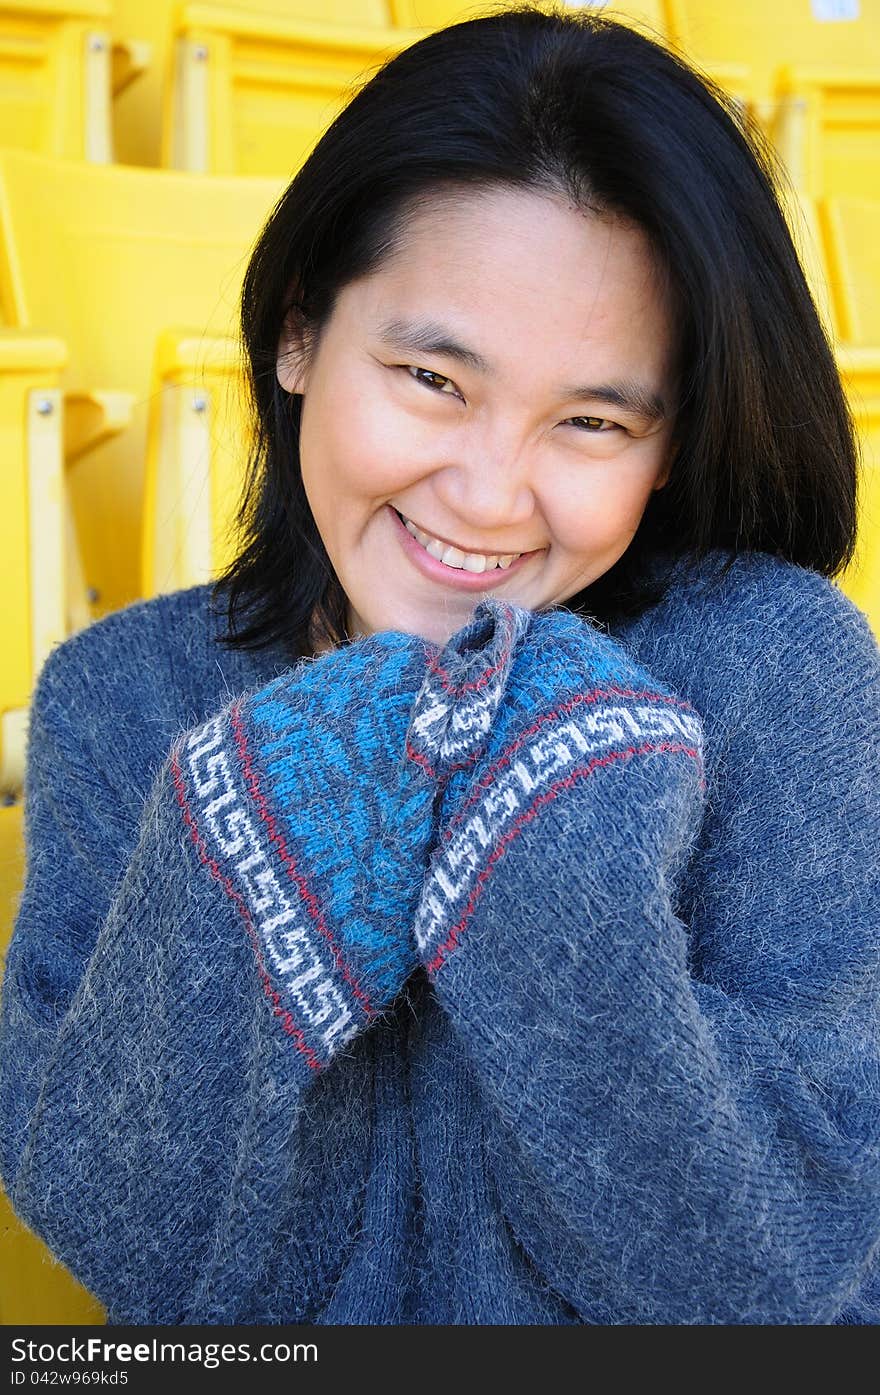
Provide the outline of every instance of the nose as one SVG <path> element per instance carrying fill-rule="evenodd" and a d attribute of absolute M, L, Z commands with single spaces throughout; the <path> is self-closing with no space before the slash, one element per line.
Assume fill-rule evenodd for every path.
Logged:
<path fill-rule="evenodd" d="M 506 433 L 475 430 L 457 437 L 454 458 L 447 461 L 436 475 L 435 488 L 450 517 L 459 518 L 468 532 L 485 534 L 486 543 L 493 543 L 492 530 L 505 534 L 498 539 L 500 546 L 523 541 L 511 536 L 511 530 L 531 520 L 536 510 L 536 502 L 532 484 L 532 472 L 528 449 Z"/>

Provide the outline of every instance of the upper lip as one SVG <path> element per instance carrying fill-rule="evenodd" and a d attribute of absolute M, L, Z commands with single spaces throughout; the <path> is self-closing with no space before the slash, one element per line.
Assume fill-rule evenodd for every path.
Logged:
<path fill-rule="evenodd" d="M 426 528 L 400 511 L 396 510 L 401 518 L 412 523 L 417 529 L 440 542 L 456 549 L 466 555 L 473 554 L 484 556 L 514 556 L 523 555 L 522 551 L 510 548 L 504 549 L 496 547 L 492 549 L 473 547 L 466 547 L 458 543 L 445 538 L 432 530 Z"/>

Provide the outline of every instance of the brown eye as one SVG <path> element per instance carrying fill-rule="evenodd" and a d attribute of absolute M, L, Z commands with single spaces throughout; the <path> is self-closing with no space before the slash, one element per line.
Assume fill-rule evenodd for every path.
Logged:
<path fill-rule="evenodd" d="M 590 416 L 581 416 L 570 419 L 570 422 L 582 429 L 589 431 L 597 432 L 602 430 L 603 426 L 613 428 L 614 424 L 602 418 Z"/>
<path fill-rule="evenodd" d="M 407 370 L 415 379 L 433 390 L 451 395 L 459 395 L 452 381 L 444 376 L 423 368 L 408 365 Z"/>

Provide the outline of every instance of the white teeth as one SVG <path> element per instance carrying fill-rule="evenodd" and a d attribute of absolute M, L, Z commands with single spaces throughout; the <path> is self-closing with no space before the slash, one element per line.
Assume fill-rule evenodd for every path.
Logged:
<path fill-rule="evenodd" d="M 467 554 L 452 546 L 441 542 L 420 530 L 409 520 L 401 515 L 406 528 L 421 544 L 431 556 L 454 568 L 467 570 L 474 573 L 479 573 L 499 567 L 506 570 L 520 554 L 497 555 Z"/>
<path fill-rule="evenodd" d="M 463 566 L 465 558 L 465 554 L 452 546 L 447 546 L 444 551 L 441 558 L 444 564 L 458 568 Z"/>

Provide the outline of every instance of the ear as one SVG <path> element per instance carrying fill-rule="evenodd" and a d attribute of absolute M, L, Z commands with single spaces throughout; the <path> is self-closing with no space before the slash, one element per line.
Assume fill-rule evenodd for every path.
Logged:
<path fill-rule="evenodd" d="M 652 487 L 652 492 L 660 491 L 666 486 L 671 472 L 671 460 L 667 462 L 656 479 Z"/>
<path fill-rule="evenodd" d="M 676 457 L 678 448 L 677 443 L 671 443 L 668 449 L 666 459 L 652 487 L 652 491 L 658 491 L 665 487 L 671 475 L 672 467 Z"/>
<path fill-rule="evenodd" d="M 281 387 L 289 393 L 305 393 L 308 375 L 307 362 L 306 337 L 293 311 L 287 313 L 279 340 L 276 362 L 276 376 Z"/>

